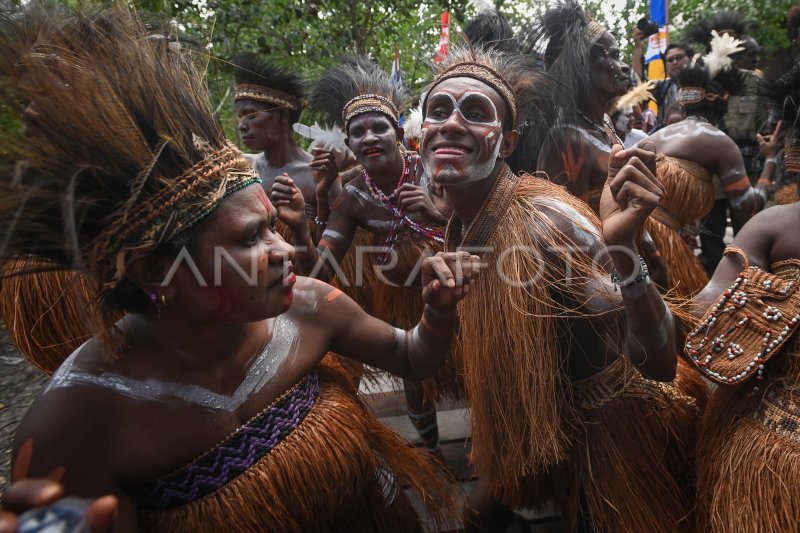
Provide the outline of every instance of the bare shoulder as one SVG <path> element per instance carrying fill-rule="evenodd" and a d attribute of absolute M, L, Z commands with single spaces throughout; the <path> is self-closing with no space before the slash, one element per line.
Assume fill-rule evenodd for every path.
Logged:
<path fill-rule="evenodd" d="M 567 240 L 579 246 L 594 249 L 603 245 L 600 232 L 599 223 L 589 208 L 578 204 L 579 200 L 570 198 L 560 198 L 558 194 L 550 196 L 539 196 L 533 199 L 532 206 L 547 219 L 551 227 Z"/>
<path fill-rule="evenodd" d="M 114 446 L 117 438 L 109 428 L 114 427 L 117 394 L 109 387 L 96 386 L 97 376 L 92 369 L 79 366 L 75 352 L 56 372 L 27 412 L 16 432 L 14 442 L 15 472 L 18 476 L 43 477 L 54 474 L 65 475 L 65 481 L 74 487 L 78 485 L 85 487 L 104 477 L 100 472 L 110 472 L 112 465 L 101 461 Z M 83 480 L 73 472 L 97 472 L 96 480 Z"/>
<path fill-rule="evenodd" d="M 315 323 L 319 323 L 329 319 L 335 319 L 341 312 L 352 312 L 350 304 L 360 310 L 356 304 L 339 289 L 317 279 L 306 277 L 298 277 L 293 291 L 294 300 L 288 313 L 297 318 L 306 319 L 312 318 Z"/>

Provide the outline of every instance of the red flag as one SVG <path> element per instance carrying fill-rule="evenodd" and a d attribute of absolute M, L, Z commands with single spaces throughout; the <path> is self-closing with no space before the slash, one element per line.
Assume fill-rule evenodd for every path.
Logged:
<path fill-rule="evenodd" d="M 449 11 L 444 11 L 441 16 L 441 33 L 436 55 L 435 62 L 438 63 L 444 60 L 448 54 L 449 40 Z"/>

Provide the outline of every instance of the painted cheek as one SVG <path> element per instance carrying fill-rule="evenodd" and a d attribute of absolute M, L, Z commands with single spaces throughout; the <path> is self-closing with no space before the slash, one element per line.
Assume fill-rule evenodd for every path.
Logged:
<path fill-rule="evenodd" d="M 487 128 L 488 131 L 482 134 L 483 145 L 482 147 L 483 151 L 481 154 L 481 159 L 491 156 L 494 152 L 497 145 L 501 138 L 499 128 Z"/>
<path fill-rule="evenodd" d="M 231 291 L 224 287 L 209 287 L 205 296 L 206 296 L 210 306 L 212 316 L 218 319 L 226 319 L 230 317 L 232 312 L 235 307 L 235 299 Z"/>

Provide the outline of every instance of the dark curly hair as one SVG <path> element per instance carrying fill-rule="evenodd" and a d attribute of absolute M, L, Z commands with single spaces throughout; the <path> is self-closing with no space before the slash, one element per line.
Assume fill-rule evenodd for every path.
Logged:
<path fill-rule="evenodd" d="M 302 77 L 289 71 L 282 67 L 270 63 L 251 53 L 245 53 L 237 56 L 234 60 L 234 76 L 236 84 L 249 84 L 260 85 L 295 96 L 300 102 L 306 95 L 305 83 Z M 289 110 L 290 123 L 298 122 L 302 111 L 302 107 L 296 110 Z"/>

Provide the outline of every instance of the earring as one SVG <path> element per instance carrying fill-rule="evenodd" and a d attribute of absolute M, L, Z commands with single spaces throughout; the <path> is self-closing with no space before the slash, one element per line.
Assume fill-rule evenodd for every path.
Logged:
<path fill-rule="evenodd" d="M 160 301 L 162 306 L 166 306 L 167 304 L 167 299 L 165 294 L 163 292 L 160 296 Z"/>
<path fill-rule="evenodd" d="M 157 302 L 157 295 L 155 291 L 150 291 L 149 296 L 149 298 L 153 304 Z"/>

